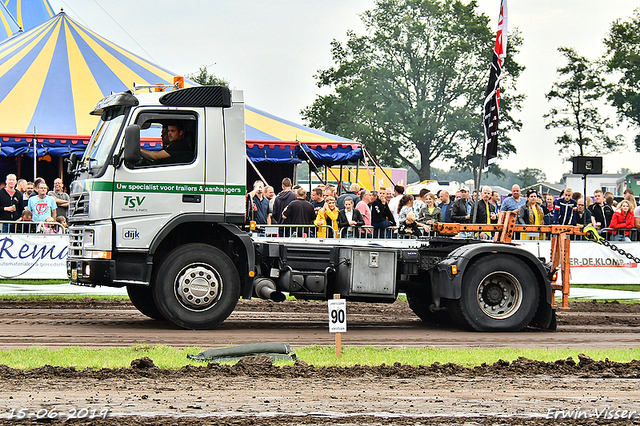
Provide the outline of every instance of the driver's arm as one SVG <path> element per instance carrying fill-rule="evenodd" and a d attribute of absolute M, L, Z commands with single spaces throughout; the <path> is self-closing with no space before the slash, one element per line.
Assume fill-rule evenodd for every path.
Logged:
<path fill-rule="evenodd" d="M 172 156 L 163 149 L 164 150 L 157 151 L 153 151 L 142 149 L 140 151 L 142 156 L 147 159 L 155 161 L 163 159 L 169 158 Z"/>

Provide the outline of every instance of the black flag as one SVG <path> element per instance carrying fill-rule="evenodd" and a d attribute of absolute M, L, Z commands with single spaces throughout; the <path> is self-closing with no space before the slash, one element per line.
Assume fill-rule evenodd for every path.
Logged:
<path fill-rule="evenodd" d="M 502 68 L 506 55 L 507 39 L 507 0 L 502 0 L 498 29 L 490 71 L 489 83 L 485 94 L 484 109 L 484 129 L 485 137 L 483 157 L 483 171 L 487 171 L 489 164 L 496 162 L 498 147 L 498 125 L 500 102 L 500 92 L 499 85 Z"/>

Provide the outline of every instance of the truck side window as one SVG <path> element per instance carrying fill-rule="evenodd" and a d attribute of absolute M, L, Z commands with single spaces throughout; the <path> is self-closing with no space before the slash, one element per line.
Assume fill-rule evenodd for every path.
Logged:
<path fill-rule="evenodd" d="M 187 164 L 194 161 L 196 152 L 196 126 L 197 122 L 194 116 L 190 115 L 178 116 L 174 114 L 170 115 L 144 113 L 139 116 L 137 121 L 141 128 L 141 159 L 136 167 L 149 167 L 182 164 Z"/>

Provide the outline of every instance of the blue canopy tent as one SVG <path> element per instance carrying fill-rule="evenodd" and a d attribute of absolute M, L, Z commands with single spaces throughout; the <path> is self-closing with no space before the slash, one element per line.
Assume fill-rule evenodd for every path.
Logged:
<path fill-rule="evenodd" d="M 291 122 L 247 105 L 245 109 L 247 152 L 248 158 L 255 163 L 278 163 L 295 164 L 310 159 L 317 165 L 330 165 L 354 163 L 362 158 L 362 151 L 359 143 L 315 129 Z"/>

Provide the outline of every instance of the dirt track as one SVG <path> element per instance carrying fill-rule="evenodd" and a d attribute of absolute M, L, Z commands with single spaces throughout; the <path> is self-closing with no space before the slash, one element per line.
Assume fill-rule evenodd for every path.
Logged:
<path fill-rule="evenodd" d="M 232 368 L 214 364 L 172 372 L 157 370 L 150 359 L 139 361 L 130 369 L 93 372 L 49 367 L 27 373 L 0 367 L 0 407 L 5 414 L 0 417 L 0 424 L 16 424 L 15 413 L 22 407 L 34 416 L 53 413 L 56 422 L 73 413 L 90 414 L 109 409 L 109 418 L 69 420 L 72 424 L 231 424 L 238 425 L 333 424 L 358 425 L 475 424 L 599 424 L 608 416 L 627 416 L 622 410 L 640 411 L 640 363 L 622 364 L 594 362 L 586 358 L 546 364 L 524 360 L 469 369 L 453 365 L 422 367 L 396 366 L 320 369 L 300 363 L 293 367 L 273 368 L 268 359 L 245 359 Z M 76 345 L 95 347 L 122 346 L 138 343 L 211 348 L 233 344 L 263 342 L 287 342 L 294 348 L 312 344 L 333 345 L 333 336 L 327 332 L 327 316 L 325 303 L 242 301 L 235 312 L 219 329 L 208 331 L 186 331 L 143 317 L 127 302 L 98 302 L 87 299 L 83 302 L 68 302 L 51 305 L 40 302 L 0 302 L 0 343 L 3 348 Z M 489 346 L 573 348 L 640 347 L 640 305 L 573 303 L 571 311 L 559 313 L 558 332 L 528 330 L 518 333 L 476 333 L 421 323 L 402 301 L 392 305 L 348 304 L 348 332 L 342 336 L 344 345 L 459 347 Z M 574 410 L 573 416 L 592 416 L 588 419 L 570 420 L 545 419 L 561 410 Z M 619 419 L 623 424 L 640 423 L 637 419 Z M 9 410 L 14 409 L 14 420 L 9 420 Z"/>

